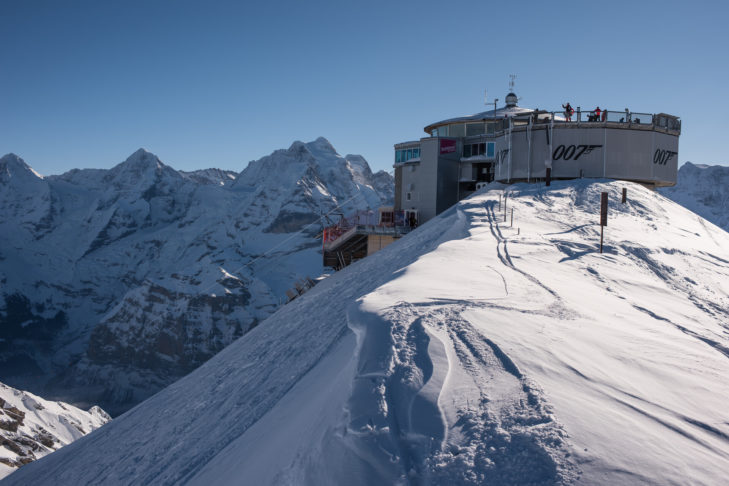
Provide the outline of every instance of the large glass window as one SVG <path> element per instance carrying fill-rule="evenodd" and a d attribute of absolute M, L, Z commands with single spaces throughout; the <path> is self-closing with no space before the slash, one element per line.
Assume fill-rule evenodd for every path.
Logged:
<path fill-rule="evenodd" d="M 470 123 L 466 125 L 466 136 L 481 135 L 485 133 L 485 127 L 483 122 L 478 123 Z"/>
<path fill-rule="evenodd" d="M 418 159 L 420 155 L 420 148 L 413 148 L 409 149 L 403 149 L 395 151 L 395 163 L 404 163 L 410 160 L 414 159 Z"/>
<path fill-rule="evenodd" d="M 463 153 L 463 157 L 482 156 L 493 158 L 495 151 L 494 146 L 494 142 L 490 142 L 488 143 L 464 144 Z"/>
<path fill-rule="evenodd" d="M 453 125 L 449 125 L 449 136 L 454 137 L 464 137 L 465 135 L 465 125 L 463 124 L 451 124 Z"/>

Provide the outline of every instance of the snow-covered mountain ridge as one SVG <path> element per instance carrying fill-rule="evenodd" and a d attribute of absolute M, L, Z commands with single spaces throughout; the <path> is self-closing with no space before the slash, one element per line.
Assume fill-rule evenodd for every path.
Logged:
<path fill-rule="evenodd" d="M 687 162 L 679 168 L 677 186 L 660 189 L 662 194 L 698 214 L 708 220 L 729 232 L 729 166 L 694 164 Z"/>
<path fill-rule="evenodd" d="M 535 185 L 489 186 L 383 250 L 335 274 L 277 312 L 193 372 L 98 431 L 8 477 L 7 484 L 268 484 L 612 484 L 722 484 L 729 469 L 729 426 L 726 415 L 729 387 L 729 234 L 655 192 L 630 183 L 580 180 L 553 182 L 551 189 Z M 611 204 L 604 254 L 598 254 L 600 194 L 609 191 Z M 514 210 L 514 228 L 504 221 L 504 210 Z M 628 204 L 619 204 L 622 187 L 628 187 Z"/>
<path fill-rule="evenodd" d="M 385 173 L 373 174 L 361 156 L 339 156 L 326 138 L 307 143 L 295 142 L 290 148 L 253 162 L 238 175 L 215 169 L 191 172 L 178 172 L 142 148 L 110 170 L 84 169 L 42 178 L 18 157 L 11 154 L 0 159 L 0 317 L 0 380 L 22 389 L 85 406 L 97 403 L 114 414 L 122 412 L 196 367 L 276 310 L 287 289 L 299 278 L 320 275 L 323 271 L 316 237 L 320 217 L 340 206 L 343 213 L 392 201 L 392 178 Z M 389 188 L 381 181 L 390 177 Z"/>
<path fill-rule="evenodd" d="M 48 401 L 27 392 L 17 390 L 0 383 L 0 479 L 8 475 L 21 466 L 42 457 L 92 431 L 111 420 L 109 416 L 99 407 L 92 407 L 89 411 L 84 411 L 65 403 Z"/>

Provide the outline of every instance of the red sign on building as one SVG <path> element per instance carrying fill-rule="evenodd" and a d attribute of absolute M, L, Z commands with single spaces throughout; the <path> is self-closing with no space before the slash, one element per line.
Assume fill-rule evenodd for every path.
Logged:
<path fill-rule="evenodd" d="M 456 140 L 442 139 L 440 141 L 440 154 L 451 153 L 457 152 L 456 151 Z"/>

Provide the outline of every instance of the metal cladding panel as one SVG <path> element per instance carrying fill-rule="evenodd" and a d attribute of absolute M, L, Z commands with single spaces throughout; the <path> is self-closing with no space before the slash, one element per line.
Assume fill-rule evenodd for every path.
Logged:
<path fill-rule="evenodd" d="M 495 161 L 494 168 L 496 180 L 507 180 L 510 178 L 509 169 L 509 159 L 508 154 L 509 150 L 508 141 L 508 137 L 504 136 L 495 139 Z"/>
<path fill-rule="evenodd" d="M 607 151 L 605 177 L 623 179 L 627 178 L 638 180 L 652 180 L 652 144 L 654 132 L 650 131 L 639 131 L 615 129 L 606 129 Z"/>
<path fill-rule="evenodd" d="M 528 135 L 527 131 L 520 131 L 511 133 L 511 179 L 527 179 L 529 176 L 529 170 L 528 163 L 531 158 L 529 152 L 530 152 L 529 148 Z M 507 136 L 507 146 L 508 144 L 508 134 Z"/>
<path fill-rule="evenodd" d="M 677 181 L 678 163 L 678 155 L 679 141 L 677 136 L 667 134 L 654 131 L 653 154 L 652 163 L 654 180 L 658 181 L 667 182 L 671 185 L 675 185 Z"/>
<path fill-rule="evenodd" d="M 579 127 L 571 126 L 553 128 L 550 147 L 547 129 L 532 129 L 530 138 L 526 131 L 513 132 L 511 143 L 511 157 L 509 157 L 509 139 L 508 134 L 495 140 L 496 144 L 495 178 L 499 181 L 522 180 L 545 177 L 547 164 L 551 162 L 553 178 L 577 178 L 581 177 L 618 179 L 654 182 L 660 185 L 671 185 L 676 183 L 678 159 L 678 136 L 649 130 Z"/>
<path fill-rule="evenodd" d="M 599 177 L 604 176 L 605 134 L 603 129 L 573 129 L 553 129 L 552 154 L 552 178 Z"/>

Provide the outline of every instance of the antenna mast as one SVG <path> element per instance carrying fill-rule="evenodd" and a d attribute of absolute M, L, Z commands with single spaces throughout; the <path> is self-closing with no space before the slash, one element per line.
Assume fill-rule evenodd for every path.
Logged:
<path fill-rule="evenodd" d="M 484 90 L 484 104 L 487 105 L 493 103 L 494 107 L 494 117 L 496 112 L 497 106 L 498 98 L 494 98 L 493 102 L 489 102 L 488 99 L 487 94 L 487 90 Z"/>

